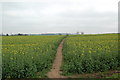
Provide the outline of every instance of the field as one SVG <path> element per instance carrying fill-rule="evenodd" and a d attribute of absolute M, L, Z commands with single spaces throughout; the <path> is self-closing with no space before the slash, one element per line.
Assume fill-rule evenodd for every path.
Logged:
<path fill-rule="evenodd" d="M 39 77 L 39 78 L 44 76 L 45 78 L 45 73 L 50 69 L 54 59 L 57 47 L 61 40 L 62 40 L 63 36 L 5 36 L 1 39 L 3 39 L 2 48 L 2 65 L 2 77 L 5 78 L 30 78 Z"/>
<path fill-rule="evenodd" d="M 47 36 L 3 36 L 2 39 L 2 49 L 2 77 L 5 78 L 42 78 L 47 77 L 46 75 L 50 70 L 52 67 L 53 62 L 56 58 L 56 54 L 58 46 L 63 39 L 64 39 L 62 50 L 62 65 L 56 67 L 60 67 L 60 71 L 62 71 L 62 74 L 58 73 L 61 75 L 67 76 L 79 74 L 86 74 L 90 73 L 103 72 L 111 70 L 117 70 L 120 66 L 120 58 L 118 52 L 120 50 L 118 47 L 118 34 L 98 34 L 96 35 L 71 35 L 65 36 L 61 35 Z M 59 55 L 58 58 L 60 58 Z M 116 75 L 113 76 L 116 77 Z"/>
<path fill-rule="evenodd" d="M 104 72 L 103 71 L 113 70 L 117 69 L 118 66 L 120 66 L 120 57 L 118 55 L 118 35 L 116 34 L 105 34 L 101 35 L 80 35 L 70 36 L 65 39 L 63 50 L 63 61 L 62 70 L 64 75 L 78 74 L 85 73 Z"/>

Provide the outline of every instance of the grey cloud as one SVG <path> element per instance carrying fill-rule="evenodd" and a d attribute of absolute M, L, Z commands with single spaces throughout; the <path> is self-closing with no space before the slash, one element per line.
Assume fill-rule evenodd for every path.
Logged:
<path fill-rule="evenodd" d="M 3 3 L 3 31 L 6 33 L 14 32 L 15 33 L 19 32 L 28 33 L 32 33 L 51 32 L 74 32 L 78 31 L 91 32 L 116 32 L 117 30 L 117 11 L 111 11 L 107 10 L 102 12 L 102 9 L 101 11 L 97 10 L 90 6 L 85 7 L 87 6 L 86 5 L 81 3 L 74 3 L 71 1 L 66 2 L 60 1 L 62 2 L 54 2 L 56 3 L 48 2 L 30 3 Z M 91 4 L 93 4 L 92 2 Z M 75 5 L 76 4 L 78 5 Z"/>

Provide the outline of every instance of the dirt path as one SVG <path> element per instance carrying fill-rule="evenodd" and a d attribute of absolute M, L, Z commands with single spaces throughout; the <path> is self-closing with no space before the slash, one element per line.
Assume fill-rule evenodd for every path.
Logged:
<path fill-rule="evenodd" d="M 55 58 L 54 62 L 52 66 L 52 70 L 51 68 L 50 72 L 47 73 L 48 78 L 62 78 L 64 77 L 59 74 L 61 73 L 60 69 L 62 62 L 62 49 L 64 41 L 65 40 L 62 40 L 57 49 L 56 57 Z"/>
<path fill-rule="evenodd" d="M 56 57 L 55 58 L 54 62 L 52 66 L 52 69 L 47 73 L 47 77 L 50 78 L 81 78 L 79 77 L 84 78 L 91 78 L 89 77 L 96 78 L 103 78 L 103 74 L 98 72 L 99 73 L 85 74 L 81 74 L 68 76 L 64 76 L 60 75 L 61 73 L 60 69 L 62 62 L 62 49 L 64 41 L 64 38 L 59 45 L 57 49 Z M 104 76 L 111 76 L 112 74 L 120 72 L 120 71 L 116 70 L 112 70 L 114 71 L 109 71 L 105 73 L 104 72 Z"/>

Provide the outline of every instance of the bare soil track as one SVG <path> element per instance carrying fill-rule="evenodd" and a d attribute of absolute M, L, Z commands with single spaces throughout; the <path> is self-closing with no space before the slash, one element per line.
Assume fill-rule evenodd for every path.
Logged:
<path fill-rule="evenodd" d="M 60 68 L 60 67 L 62 63 L 62 49 L 64 41 L 64 38 L 59 45 L 57 49 L 56 57 L 55 58 L 54 62 L 52 66 L 52 70 L 51 68 L 50 72 L 47 73 L 48 78 L 62 78 L 64 77 L 60 75 L 60 71 L 61 73 Z"/>
<path fill-rule="evenodd" d="M 81 78 L 79 77 L 84 78 L 91 78 L 89 77 L 94 78 L 104 78 L 100 75 L 102 74 L 98 72 L 98 73 L 84 74 L 80 74 L 68 76 L 64 76 L 60 75 L 61 73 L 60 69 L 62 62 L 62 49 L 64 41 L 64 38 L 59 45 L 57 49 L 56 57 L 55 58 L 54 62 L 52 66 L 52 69 L 47 73 L 47 77 L 50 78 Z M 106 72 L 107 73 L 103 76 L 111 76 L 112 74 L 120 72 L 119 70 L 114 70 Z"/>

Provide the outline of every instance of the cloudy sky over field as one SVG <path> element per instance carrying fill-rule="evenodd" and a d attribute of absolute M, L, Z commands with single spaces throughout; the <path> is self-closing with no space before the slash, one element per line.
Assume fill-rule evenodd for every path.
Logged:
<path fill-rule="evenodd" d="M 9 2 L 5 0 L 3 1 L 5 2 L 0 3 L 0 9 L 2 12 L 2 31 L 5 33 L 33 33 L 52 32 L 71 32 L 73 33 L 78 31 L 80 32 L 91 33 L 110 32 L 118 32 L 118 1 L 120 0 L 42 0 L 36 1 L 38 0 L 32 0 L 28 2 L 28 0 L 19 0 L 22 2 L 15 2 L 17 1 Z M 1 16 L 1 12 L 0 14 Z"/>

